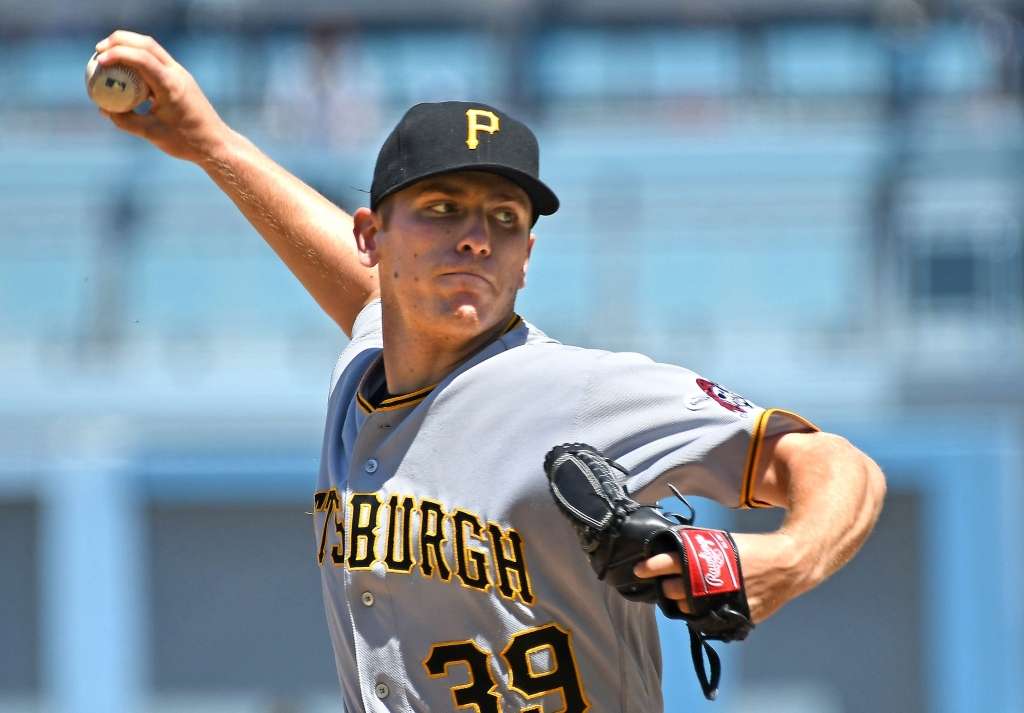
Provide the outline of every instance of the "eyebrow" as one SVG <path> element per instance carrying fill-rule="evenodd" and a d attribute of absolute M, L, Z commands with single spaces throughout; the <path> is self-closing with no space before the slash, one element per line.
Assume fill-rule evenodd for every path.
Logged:
<path fill-rule="evenodd" d="M 428 179 L 421 184 L 421 193 L 433 190 L 448 193 L 455 195 L 463 195 L 467 193 L 465 189 L 454 183 L 446 181 L 442 179 Z"/>
<path fill-rule="evenodd" d="M 454 183 L 441 179 L 425 180 L 421 187 L 421 195 L 431 191 L 435 191 L 449 194 L 456 197 L 461 197 L 466 195 L 468 191 Z M 513 193 L 497 192 L 493 195 L 497 200 L 514 202 L 528 207 L 528 198 L 526 202 L 519 196 Z"/>

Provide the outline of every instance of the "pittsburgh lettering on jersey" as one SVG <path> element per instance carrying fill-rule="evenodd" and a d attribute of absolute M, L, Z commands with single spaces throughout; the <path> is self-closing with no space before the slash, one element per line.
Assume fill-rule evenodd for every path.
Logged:
<path fill-rule="evenodd" d="M 446 536 L 444 532 L 444 524 L 446 516 L 440 503 L 424 498 L 421 502 L 419 510 L 420 516 L 419 544 L 420 556 L 419 565 L 423 577 L 431 578 L 436 568 L 440 580 L 447 582 L 451 580 L 452 574 L 445 560 L 443 553 Z"/>
<path fill-rule="evenodd" d="M 350 499 L 350 510 L 352 514 L 350 528 L 348 560 L 348 569 L 353 570 L 369 570 L 377 560 L 376 546 L 379 532 L 379 525 L 380 499 L 376 493 L 353 493 Z"/>
<path fill-rule="evenodd" d="M 315 512 L 326 512 L 320 539 L 320 543 L 318 551 L 318 564 L 323 564 L 328 542 L 328 530 L 333 520 L 335 525 L 338 543 L 333 545 L 331 552 L 332 559 L 335 564 L 342 564 L 344 556 L 344 537 L 343 520 L 338 520 L 335 516 L 341 508 L 338 494 L 336 488 L 328 491 L 321 491 L 316 493 L 314 498 Z"/>
<path fill-rule="evenodd" d="M 411 543 L 412 519 L 415 506 L 414 498 L 408 496 L 401 498 L 397 495 L 391 495 L 388 504 L 388 532 L 386 553 L 384 560 L 387 571 L 398 573 L 411 573 L 414 564 Z M 400 536 L 397 531 L 399 520 L 401 524 Z"/>
<path fill-rule="evenodd" d="M 512 528 L 503 529 L 498 523 L 486 521 L 462 507 L 446 511 L 441 503 L 427 498 L 418 501 L 409 495 L 391 494 L 385 502 L 378 493 L 352 493 L 345 503 L 336 488 L 314 494 L 314 512 L 324 519 L 319 531 L 318 563 L 345 566 L 352 570 L 369 570 L 380 561 L 390 573 L 411 574 L 417 568 L 421 576 L 449 582 L 455 578 L 464 587 L 484 592 L 494 586 L 502 598 L 532 605 L 534 598 L 521 535 Z"/>
<path fill-rule="evenodd" d="M 452 516 L 453 528 L 455 536 L 456 573 L 463 586 L 485 591 L 490 587 L 488 563 L 489 559 L 486 552 L 470 547 L 468 538 L 474 538 L 483 541 L 483 527 L 479 518 L 470 512 L 457 508 Z"/>

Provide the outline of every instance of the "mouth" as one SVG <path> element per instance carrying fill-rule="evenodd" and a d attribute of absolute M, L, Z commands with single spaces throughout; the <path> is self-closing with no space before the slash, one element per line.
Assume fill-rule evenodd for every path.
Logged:
<path fill-rule="evenodd" d="M 486 277 L 478 273 L 466 271 L 450 271 L 442 273 L 439 277 L 444 278 L 453 278 L 458 281 L 462 281 L 470 283 L 475 283 L 479 282 L 489 286 L 491 285 L 491 281 Z"/>

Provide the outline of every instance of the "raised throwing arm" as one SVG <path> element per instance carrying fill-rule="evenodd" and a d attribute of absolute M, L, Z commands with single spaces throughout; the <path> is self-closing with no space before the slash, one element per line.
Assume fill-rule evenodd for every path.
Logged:
<path fill-rule="evenodd" d="M 765 534 L 734 534 L 741 562 L 748 602 L 755 622 L 764 620 L 791 599 L 815 587 L 853 557 L 869 534 L 880 513 L 886 489 L 883 473 L 873 461 L 841 437 L 824 433 L 791 433 L 766 440 L 761 456 L 755 486 L 755 499 L 788 509 L 787 516 L 780 530 Z M 638 564 L 635 571 L 638 576 L 649 577 L 679 574 L 681 570 L 678 555 L 661 554 Z M 682 581 L 677 576 L 662 581 L 666 595 L 686 607 Z"/>
<path fill-rule="evenodd" d="M 119 30 L 96 45 L 101 65 L 121 63 L 135 68 L 152 88 L 153 101 L 148 114 L 103 112 L 118 128 L 146 139 L 170 156 L 198 164 L 223 190 L 328 315 L 348 334 L 359 311 L 379 295 L 377 269 L 361 266 L 352 232 L 353 218 L 262 153 L 254 144 L 224 124 L 192 76 L 150 37 Z"/>

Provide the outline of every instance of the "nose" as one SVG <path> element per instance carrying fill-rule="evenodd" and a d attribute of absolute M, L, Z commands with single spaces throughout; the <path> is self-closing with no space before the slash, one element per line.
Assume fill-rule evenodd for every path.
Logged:
<path fill-rule="evenodd" d="M 482 211 L 475 211 L 466 226 L 466 231 L 460 239 L 457 250 L 461 253 L 467 253 L 479 257 L 488 257 L 491 251 L 490 238 L 488 226 Z"/>

